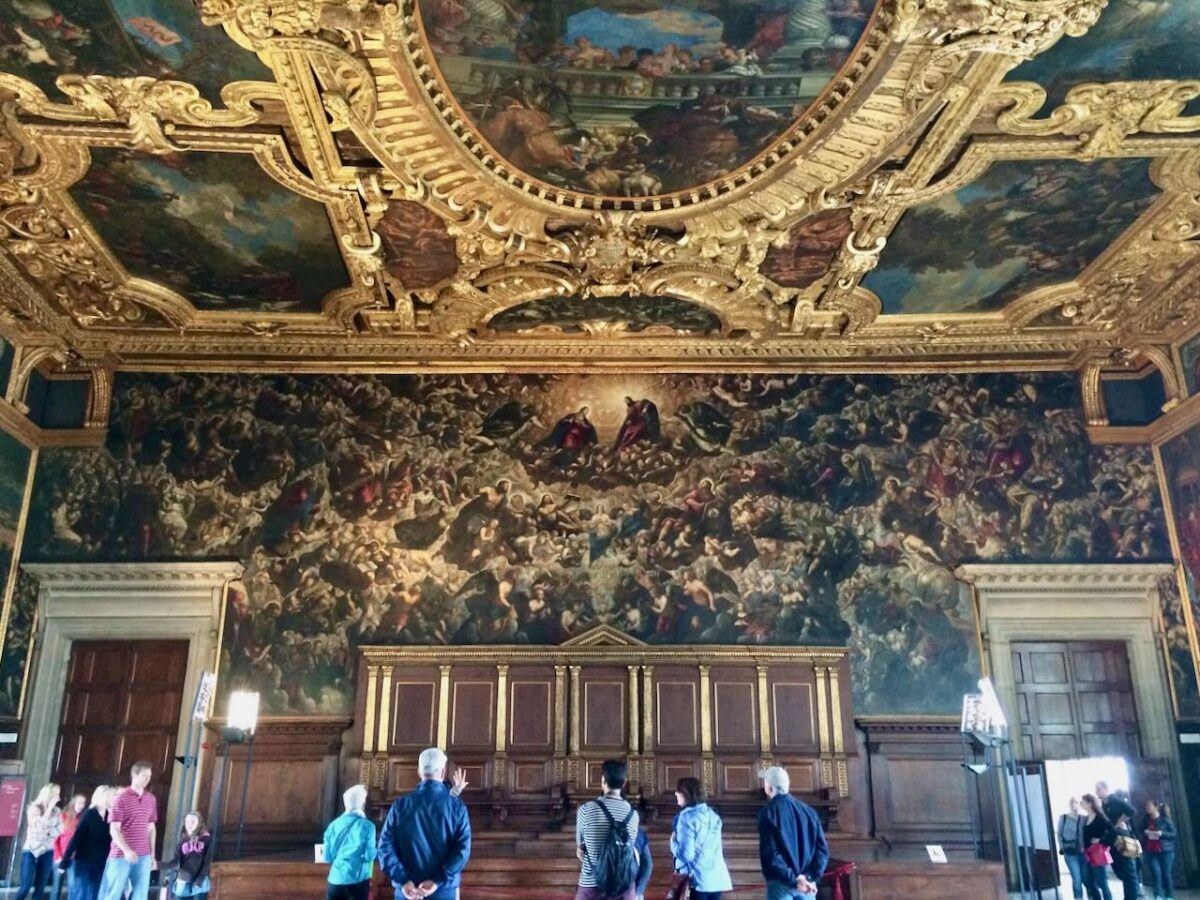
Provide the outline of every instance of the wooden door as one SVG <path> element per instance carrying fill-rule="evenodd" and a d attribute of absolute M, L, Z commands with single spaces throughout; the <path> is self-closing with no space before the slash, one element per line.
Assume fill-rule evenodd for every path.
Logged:
<path fill-rule="evenodd" d="M 1103 756 L 1140 757 L 1140 741 L 1131 679 L 1125 644 L 1118 642 L 1071 641 L 1067 642 L 1025 642 L 1012 644 L 1012 659 L 1022 739 L 1019 751 L 1024 759 L 1072 759 Z"/>
<path fill-rule="evenodd" d="M 158 800 L 160 846 L 166 822 L 165 816 L 173 770 L 189 647 L 186 641 L 81 641 L 73 642 L 56 746 L 52 779 L 61 785 L 64 802 L 75 792 L 89 796 L 98 784 L 128 785 L 132 763 L 145 759 L 154 766 L 150 789 Z"/>

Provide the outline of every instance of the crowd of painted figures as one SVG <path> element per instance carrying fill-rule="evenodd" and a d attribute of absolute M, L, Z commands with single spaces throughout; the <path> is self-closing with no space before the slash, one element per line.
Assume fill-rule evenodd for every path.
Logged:
<path fill-rule="evenodd" d="M 120 380 L 107 448 L 44 452 L 26 545 L 37 557 L 123 559 L 234 556 L 246 562 L 244 582 L 231 598 L 224 647 L 234 676 L 262 688 L 271 710 L 344 710 L 350 705 L 352 648 L 362 643 L 555 643 L 601 621 L 650 642 L 851 644 L 858 709 L 950 709 L 977 671 L 973 616 L 951 572 L 961 560 L 1061 560 L 1167 558 L 1169 551 L 1152 461 L 1145 447 L 1089 447 L 1072 379 L 1060 376 L 817 377 L 813 376 L 661 376 L 628 386 L 618 377 L 501 376 L 308 378 L 207 375 L 130 377 Z"/>

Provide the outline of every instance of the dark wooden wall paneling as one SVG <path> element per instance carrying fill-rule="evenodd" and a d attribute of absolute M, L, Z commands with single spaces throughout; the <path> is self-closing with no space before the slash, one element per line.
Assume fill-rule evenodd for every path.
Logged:
<path fill-rule="evenodd" d="M 990 848 L 995 838 L 994 812 L 986 782 L 964 771 L 963 745 L 957 721 L 909 718 L 887 719 L 859 719 L 859 726 L 866 735 L 867 770 L 875 835 L 899 851 L 910 850 L 923 854 L 925 844 L 939 844 L 960 858 L 974 852 L 977 827 L 982 827 L 985 842 Z"/>
<path fill-rule="evenodd" d="M 318 840 L 329 820 L 342 810 L 341 793 L 347 785 L 338 784 L 339 761 L 344 733 L 351 724 L 350 719 L 321 717 L 291 717 L 262 720 L 255 736 L 246 803 L 244 855 L 303 847 Z M 241 805 L 242 787 L 246 772 L 247 744 L 226 744 L 220 737 L 221 720 L 211 720 L 206 726 L 209 732 L 207 744 L 215 751 L 204 766 L 201 784 L 201 808 L 210 824 L 220 822 L 219 842 L 227 851 L 234 846 Z"/>

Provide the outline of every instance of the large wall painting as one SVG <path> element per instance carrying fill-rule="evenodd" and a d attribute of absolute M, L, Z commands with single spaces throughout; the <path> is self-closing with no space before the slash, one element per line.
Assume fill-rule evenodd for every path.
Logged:
<path fill-rule="evenodd" d="M 160 282 L 180 293 L 199 309 L 277 312 L 317 312 L 327 293 L 350 284 L 324 205 L 291 192 L 271 179 L 249 154 L 202 153 L 151 155 L 108 149 L 92 149 L 92 167 L 69 193 L 130 274 Z"/>
<path fill-rule="evenodd" d="M 1200 622 L 1200 424 L 1159 445 L 1159 451 L 1165 485 L 1169 500 L 1177 551 L 1188 595 L 1185 601 L 1189 603 L 1193 626 Z M 1192 710 L 1189 714 L 1200 719 L 1200 710 Z"/>
<path fill-rule="evenodd" d="M 100 74 L 122 77 L 144 76 L 192 82 L 211 100 L 218 100 L 221 86 L 237 80 L 270 81 L 274 76 L 254 54 L 236 45 L 221 29 L 202 25 L 195 3 L 190 0 L 8 0 L 0 6 L 0 70 L 22 76 L 54 96 L 56 78 L 65 73 Z"/>
<path fill-rule="evenodd" d="M 225 630 L 225 668 L 233 680 L 262 688 L 270 712 L 346 712 L 350 707 L 353 648 L 360 643 L 554 643 L 602 621 L 650 642 L 847 644 L 852 647 L 855 701 L 859 712 L 948 713 L 979 674 L 974 618 L 951 572 L 963 560 L 1163 559 L 1170 553 L 1149 449 L 1089 445 L 1071 376 L 818 377 L 774 376 L 529 376 L 373 377 L 124 376 L 118 380 L 111 435 L 106 449 L 43 450 L 27 534 L 28 558 L 107 559 L 235 556 L 246 563 L 245 594 L 234 596 Z"/>
<path fill-rule="evenodd" d="M 1081 83 L 1161 79 L 1192 79 L 1200 77 L 1200 4 L 1195 0 L 1110 0 L 1097 22 L 1081 38 L 1062 38 L 1053 48 L 1016 67 L 1008 76 L 1009 80 L 1035 81 L 1048 90 L 1048 109 L 1061 104 L 1069 88 Z"/>
<path fill-rule="evenodd" d="M 1171 681 L 1177 716 L 1183 719 L 1200 719 L 1200 678 L 1197 673 L 1193 641 L 1187 622 L 1188 613 L 1194 618 L 1200 611 L 1194 605 L 1186 612 L 1183 604 L 1192 602 L 1191 598 L 1185 598 L 1181 595 L 1177 579 L 1171 575 L 1160 580 L 1159 591 L 1162 602 L 1163 623 Z"/>
<path fill-rule="evenodd" d="M 29 675 L 28 669 L 35 629 L 39 585 L 36 578 L 18 567 L 15 576 L 3 649 L 0 653 L 0 718 L 16 718 L 21 717 Z"/>
<path fill-rule="evenodd" d="M 862 284 L 881 298 L 884 313 L 956 313 L 993 311 L 1033 289 L 1074 279 L 1151 205 L 1158 191 L 1149 178 L 1149 162 L 1143 159 L 1121 159 L 1085 164 L 1071 161 L 1003 162 L 992 165 L 981 177 L 951 194 L 907 211 L 889 238 L 878 267 L 864 278 Z"/>
<path fill-rule="evenodd" d="M 864 31 L 874 0 L 691 0 L 670 5 L 641 0 L 419 0 L 424 30 L 445 80 L 465 112 L 493 148 L 513 166 L 554 185 L 606 196 L 642 196 L 691 188 L 725 175 L 751 160 L 787 129 L 832 79 Z"/>
<path fill-rule="evenodd" d="M 0 634 L 3 638 L 0 653 L 0 717 L 16 715 L 24 666 L 29 630 L 13 597 L 17 580 L 14 563 L 21 551 L 26 498 L 30 488 L 31 466 L 34 461 L 33 452 L 5 431 L 0 431 L 0 611 Z"/>

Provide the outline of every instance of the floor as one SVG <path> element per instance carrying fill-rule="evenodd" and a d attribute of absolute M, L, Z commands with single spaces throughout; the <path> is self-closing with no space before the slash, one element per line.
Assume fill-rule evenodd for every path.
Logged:
<path fill-rule="evenodd" d="M 1174 895 L 1174 900 L 1200 900 L 1200 890 L 1194 889 L 1177 889 Z M 1123 889 L 1119 881 L 1110 880 L 1110 890 L 1114 900 L 1123 900 Z M 1061 900 L 1072 900 L 1071 888 L 1069 879 L 1065 879 L 1064 884 L 1057 896 Z M 1056 900 L 1056 894 L 1052 891 L 1044 891 L 1041 896 L 1045 900 Z M 1153 894 L 1143 884 L 1143 895 L 1146 900 L 1154 900 Z M 1013 898 L 1021 898 L 1019 893 L 1009 895 Z"/>

